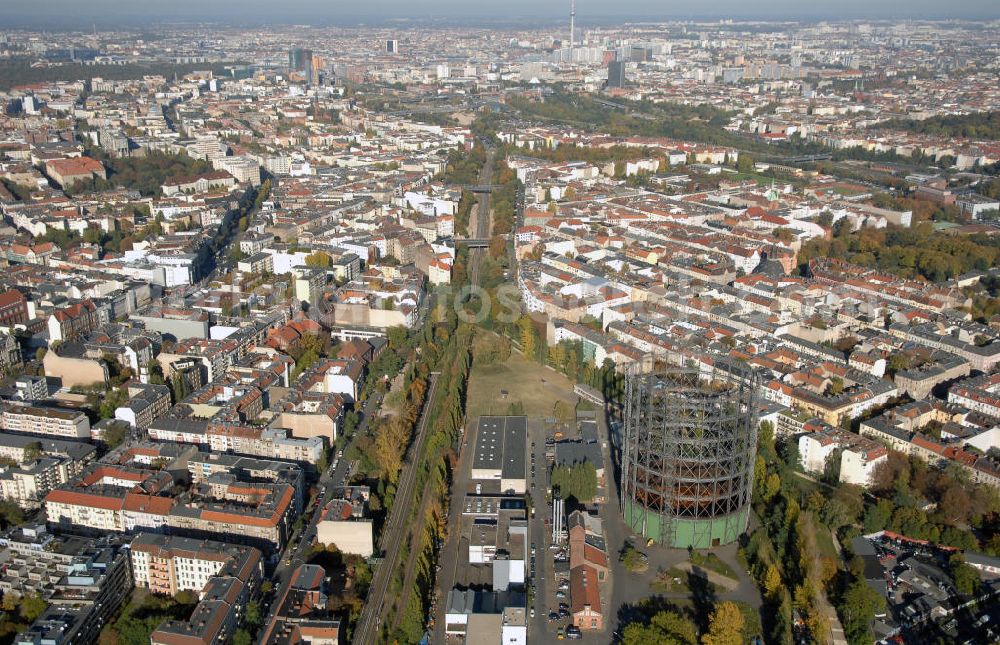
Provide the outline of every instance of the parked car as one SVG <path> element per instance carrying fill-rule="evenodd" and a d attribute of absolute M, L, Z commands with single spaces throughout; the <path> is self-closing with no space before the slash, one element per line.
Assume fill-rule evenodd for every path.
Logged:
<path fill-rule="evenodd" d="M 565 631 L 565 634 L 568 639 L 582 639 L 582 633 L 580 629 L 575 625 L 568 625 Z"/>

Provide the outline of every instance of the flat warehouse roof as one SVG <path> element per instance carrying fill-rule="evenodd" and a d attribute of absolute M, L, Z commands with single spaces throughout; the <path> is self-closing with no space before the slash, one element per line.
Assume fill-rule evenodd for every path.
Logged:
<path fill-rule="evenodd" d="M 525 478 L 526 470 L 527 420 L 525 416 L 483 416 L 479 418 L 473 470 L 492 470 L 501 472 L 501 478 Z"/>
<path fill-rule="evenodd" d="M 504 417 L 484 416 L 479 418 L 478 430 L 473 469 L 480 470 L 492 469 L 500 470 L 502 462 Z"/>
<path fill-rule="evenodd" d="M 526 479 L 526 440 L 527 426 L 526 417 L 522 416 L 506 417 L 505 437 L 503 455 L 502 479 Z"/>

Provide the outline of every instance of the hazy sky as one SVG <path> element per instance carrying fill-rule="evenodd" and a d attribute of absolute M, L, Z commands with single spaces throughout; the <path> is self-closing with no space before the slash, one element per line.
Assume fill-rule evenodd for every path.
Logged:
<path fill-rule="evenodd" d="M 300 0 L 0 0 L 0 24 L 13 25 L 87 26 L 92 22 L 108 26 L 125 23 L 161 22 L 226 21 L 240 24 L 270 22 L 327 24 L 382 23 L 397 19 L 447 19 L 473 22 L 477 19 L 515 23 L 522 18 L 542 18 L 553 21 L 568 15 L 569 0 Z M 823 0 L 816 2 L 804 0 L 599 0 L 577 0 L 578 23 L 638 20 L 705 18 L 827 19 L 922 18 L 1000 18 L 1000 0 Z"/>

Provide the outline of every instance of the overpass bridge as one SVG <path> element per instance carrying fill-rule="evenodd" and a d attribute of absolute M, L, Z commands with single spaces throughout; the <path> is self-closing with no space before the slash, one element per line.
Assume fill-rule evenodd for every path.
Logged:
<path fill-rule="evenodd" d="M 820 154 L 804 155 L 802 156 L 787 158 L 783 161 L 787 163 L 806 163 L 810 162 L 830 160 L 833 156 L 828 153 L 822 153 Z"/>
<path fill-rule="evenodd" d="M 490 243 L 490 239 L 480 238 L 472 238 L 468 239 L 462 238 L 455 238 L 455 246 L 465 246 L 469 248 L 488 248 Z"/>
<path fill-rule="evenodd" d="M 492 191 L 501 187 L 499 184 L 478 184 L 474 185 L 460 185 L 459 187 L 464 190 L 468 190 L 474 193 L 491 193 Z"/>

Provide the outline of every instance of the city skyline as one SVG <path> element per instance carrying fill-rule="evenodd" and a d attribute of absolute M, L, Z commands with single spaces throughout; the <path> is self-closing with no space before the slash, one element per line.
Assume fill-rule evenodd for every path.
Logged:
<path fill-rule="evenodd" d="M 568 21 L 570 3 L 561 1 L 543 3 L 515 0 L 499 5 L 440 0 L 412 3 L 395 0 L 376 0 L 360 6 L 356 3 L 295 0 L 279 4 L 261 1 L 211 0 L 207 2 L 180 0 L 169 5 L 141 6 L 125 0 L 94 0 L 81 12 L 78 5 L 68 0 L 46 0 L 39 3 L 7 6 L 0 18 L 0 26 L 43 26 L 53 28 L 69 28 L 90 20 L 106 26 L 164 23 L 218 22 L 236 24 L 288 24 L 299 23 L 321 25 L 397 24 L 439 22 L 474 24 L 480 22 L 512 25 L 529 20 Z M 594 0 L 580 0 L 577 4 L 578 26 L 628 21 L 722 20 L 775 20 L 798 21 L 891 20 L 903 14 L 909 19 L 933 19 L 994 20 L 1000 18 L 1000 6 L 989 0 L 960 0 L 946 5 L 930 0 L 878 0 L 872 3 L 858 0 L 816 5 L 788 0 L 752 0 L 748 2 L 725 0 L 708 5 L 688 0 L 666 6 L 652 0 L 628 0 L 612 5 Z"/>

